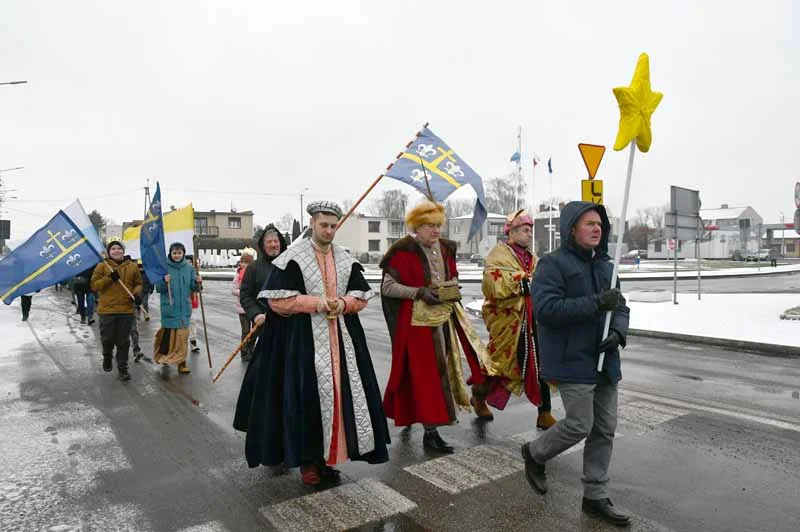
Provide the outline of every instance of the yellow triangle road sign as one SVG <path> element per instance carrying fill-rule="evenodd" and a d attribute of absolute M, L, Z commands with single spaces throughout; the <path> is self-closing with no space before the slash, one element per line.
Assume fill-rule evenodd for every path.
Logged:
<path fill-rule="evenodd" d="M 589 175 L 589 179 L 594 179 L 605 151 L 605 146 L 580 143 L 578 146 Z"/>

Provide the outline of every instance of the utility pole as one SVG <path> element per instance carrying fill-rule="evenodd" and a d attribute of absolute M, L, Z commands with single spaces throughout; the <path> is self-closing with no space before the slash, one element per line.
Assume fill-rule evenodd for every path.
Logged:
<path fill-rule="evenodd" d="M 3 204 L 6 199 L 6 194 L 9 192 L 15 192 L 15 189 L 10 190 L 6 190 L 3 182 L 2 175 L 3 172 L 8 172 L 22 169 L 25 168 L 21 166 L 12 168 L 0 169 L 0 220 L 4 219 L 3 218 Z M 0 234 L 0 256 L 3 252 L 5 247 L 5 239 Z M 12 196 L 8 196 L 8 199 L 17 199 Z"/>

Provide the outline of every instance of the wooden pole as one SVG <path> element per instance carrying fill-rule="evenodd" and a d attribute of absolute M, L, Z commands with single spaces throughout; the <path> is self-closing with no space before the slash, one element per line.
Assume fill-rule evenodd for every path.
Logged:
<path fill-rule="evenodd" d="M 121 279 L 118 279 L 119 284 L 122 286 L 132 300 L 135 301 L 135 297 L 130 290 L 124 283 Z M 104 261 L 103 259 L 103 264 L 112 272 L 114 271 L 109 264 Z M 149 313 L 147 310 L 143 309 L 145 314 L 145 316 L 149 317 Z"/>
<path fill-rule="evenodd" d="M 251 329 L 249 333 L 236 349 L 228 358 L 223 366 L 217 374 L 212 380 L 212 383 L 215 383 L 236 356 L 250 340 L 253 335 L 262 325 L 256 324 Z"/>
<path fill-rule="evenodd" d="M 204 309 L 204 303 L 202 293 L 202 286 L 200 286 L 198 293 L 201 312 L 203 323 L 204 336 L 207 353 L 209 368 L 212 368 L 212 361 L 210 352 L 210 348 L 208 340 L 206 321 Z M 200 275 L 199 265 L 199 261 L 197 257 L 197 251 L 195 248 L 193 258 L 196 275 Z"/>

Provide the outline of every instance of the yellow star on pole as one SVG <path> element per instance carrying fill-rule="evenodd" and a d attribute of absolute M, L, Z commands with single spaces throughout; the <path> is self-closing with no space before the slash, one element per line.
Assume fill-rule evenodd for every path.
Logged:
<path fill-rule="evenodd" d="M 618 102 L 620 110 L 620 119 L 618 132 L 613 149 L 617 151 L 624 149 L 634 138 L 640 151 L 648 152 L 652 141 L 650 118 L 663 97 L 662 93 L 652 91 L 650 81 L 649 56 L 643 52 L 638 59 L 635 71 L 630 86 L 614 88 L 613 92 Z"/>

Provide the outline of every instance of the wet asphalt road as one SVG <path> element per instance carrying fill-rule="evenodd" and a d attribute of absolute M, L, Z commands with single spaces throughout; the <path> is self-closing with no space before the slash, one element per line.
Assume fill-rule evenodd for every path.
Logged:
<path fill-rule="evenodd" d="M 459 424 L 441 431 L 458 449 L 453 458 L 435 460 L 421 449 L 421 428 L 392 429 L 391 463 L 378 466 L 348 464 L 342 467 L 345 488 L 314 494 L 301 485 L 296 470 L 284 475 L 266 468 L 248 469 L 243 458 L 243 436 L 230 427 L 244 366 L 237 359 L 215 385 L 210 380 L 238 342 L 238 322 L 227 282 L 208 283 L 205 300 L 214 370 L 209 370 L 205 351 L 192 355 L 190 376 L 147 363 L 132 364 L 133 381 L 124 384 L 100 370 L 99 330 L 80 324 L 66 295 L 50 289 L 34 297 L 30 322 L 20 323 L 18 303 L 0 309 L 0 335 L 5 341 L 0 364 L 0 529 L 60 532 L 99 530 L 185 531 L 320 530 L 353 527 L 359 530 L 605 530 L 614 528 L 580 514 L 581 452 L 571 452 L 548 464 L 551 489 L 546 498 L 535 495 L 525 483 L 518 443 L 536 436 L 534 408 L 516 399 L 492 422 L 481 424 L 462 413 Z M 620 420 L 611 473 L 615 504 L 635 516 L 631 530 L 797 530 L 800 510 L 800 360 L 633 337 L 624 355 L 620 402 Z M 377 299 L 361 314 L 380 384 L 385 386 L 390 366 L 389 340 Z M 143 348 L 148 353 L 158 324 L 156 311 L 152 322 L 139 321 Z M 796 290 L 798 276 L 776 277 Z M 730 290 L 730 283 L 752 286 L 752 281 L 728 280 L 719 289 Z M 563 416 L 559 397 L 554 397 L 554 414 Z M 467 287 L 464 298 L 477 297 Z"/>

